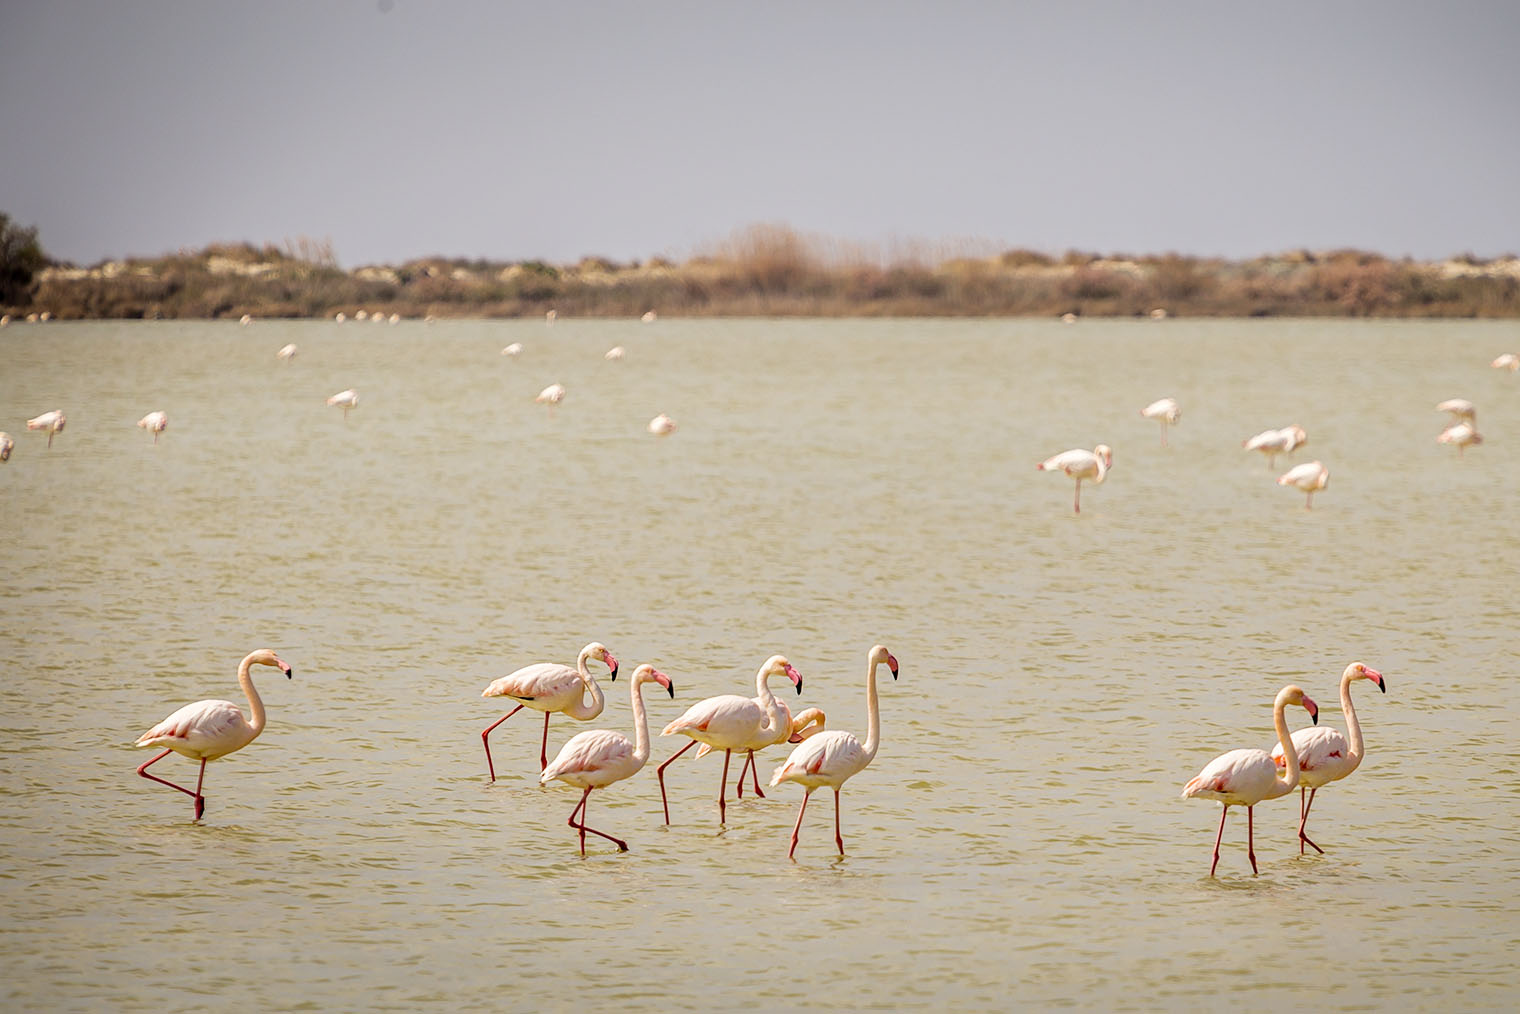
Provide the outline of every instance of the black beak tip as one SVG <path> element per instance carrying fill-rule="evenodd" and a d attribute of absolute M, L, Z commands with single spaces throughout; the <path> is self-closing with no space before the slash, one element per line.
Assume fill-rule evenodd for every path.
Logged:
<path fill-rule="evenodd" d="M 801 679 L 799 678 L 796 685 L 796 691 L 799 696 L 803 690 L 803 684 Z"/>
<path fill-rule="evenodd" d="M 893 679 L 897 681 L 899 673 L 898 669 L 894 667 L 890 669 Z"/>
<path fill-rule="evenodd" d="M 672 681 L 667 688 L 668 693 L 670 698 L 673 699 L 675 695 L 675 687 Z"/>
<path fill-rule="evenodd" d="M 1380 680 L 1378 685 L 1381 692 L 1386 694 L 1387 690 L 1386 685 L 1386 680 Z"/>
<path fill-rule="evenodd" d="M 616 667 L 611 668 L 611 680 L 615 682 L 617 678 L 619 669 Z"/>

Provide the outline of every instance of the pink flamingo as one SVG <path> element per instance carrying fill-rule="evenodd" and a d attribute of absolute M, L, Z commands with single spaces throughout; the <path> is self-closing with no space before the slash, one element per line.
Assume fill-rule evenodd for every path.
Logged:
<path fill-rule="evenodd" d="M 1498 369 L 1507 369 L 1513 372 L 1520 371 L 1520 355 L 1513 353 L 1504 353 L 1495 358 L 1491 363 L 1491 367 Z"/>
<path fill-rule="evenodd" d="M 673 699 L 675 691 L 673 682 L 649 664 L 642 664 L 633 672 L 630 682 L 636 741 L 632 743 L 623 735 L 607 730 L 590 730 L 579 733 L 568 741 L 541 774 L 540 784 L 556 779 L 583 790 L 580 801 L 568 820 L 569 826 L 578 829 L 581 855 L 585 855 L 585 838 L 588 831 L 614 843 L 620 852 L 629 850 L 626 842 L 586 825 L 586 807 L 590 791 L 631 777 L 643 767 L 649 757 L 650 747 L 646 715 L 641 692 L 642 684 L 655 682 L 664 687 Z"/>
<path fill-rule="evenodd" d="M 1348 776 L 1357 769 L 1364 756 L 1364 746 L 1360 727 L 1352 702 L 1350 686 L 1355 679 L 1368 679 L 1386 694 L 1386 684 L 1381 673 L 1360 662 L 1354 662 L 1344 670 L 1340 683 L 1340 697 L 1350 742 L 1333 728 L 1323 727 L 1301 729 L 1294 732 L 1291 738 L 1300 760 L 1300 821 L 1298 832 L 1301 855 L 1306 843 L 1321 854 L 1325 851 L 1306 836 L 1305 829 L 1306 821 L 1318 788 Z M 1281 744 L 1272 749 L 1273 760 L 1280 767 L 1286 763 Z M 1304 797 L 1305 787 L 1310 790 L 1306 804 Z"/>
<path fill-rule="evenodd" d="M 818 733 L 794 749 L 784 764 L 776 769 L 769 783 L 774 787 L 784 781 L 792 781 L 804 786 L 804 795 L 792 834 L 788 857 L 794 855 L 807 802 L 813 790 L 824 785 L 832 787 L 835 795 L 835 822 L 836 842 L 840 855 L 845 854 L 840 826 L 840 790 L 844 782 L 867 767 L 876 755 L 880 739 L 879 713 L 876 675 L 878 666 L 885 661 L 895 681 L 899 672 L 898 662 L 884 646 L 877 644 L 869 651 L 866 690 L 868 717 L 867 735 L 863 745 L 852 733 L 834 730 Z"/>
<path fill-rule="evenodd" d="M 1074 513 L 1080 513 L 1080 487 L 1083 479 L 1090 479 L 1096 484 L 1101 484 L 1112 465 L 1112 450 L 1107 445 L 1099 444 L 1091 451 L 1079 449 L 1068 450 L 1047 459 L 1036 466 L 1037 470 L 1060 471 L 1077 480 L 1074 502 Z"/>
<path fill-rule="evenodd" d="M 1456 398 L 1442 401 L 1435 406 L 1436 411 L 1450 413 L 1453 423 L 1465 421 L 1475 425 L 1476 419 L 1476 409 L 1474 403 L 1466 399 Z"/>
<path fill-rule="evenodd" d="M 535 402 L 547 404 L 549 417 L 553 418 L 554 408 L 566 397 L 567 389 L 562 383 L 554 383 L 542 390 L 535 398 Z"/>
<path fill-rule="evenodd" d="M 8 461 L 14 447 L 14 440 L 8 433 L 0 432 L 0 462 Z"/>
<path fill-rule="evenodd" d="M 488 738 L 493 730 L 525 707 L 542 712 L 544 716 L 543 741 L 541 745 L 541 772 L 547 765 L 547 739 L 550 715 L 557 712 L 580 721 L 589 721 L 600 715 L 604 707 L 604 696 L 588 669 L 588 661 L 594 658 L 608 665 L 614 682 L 618 672 L 618 661 L 601 642 L 590 642 L 580 651 L 575 669 L 556 663 L 539 663 L 526 666 L 493 681 L 482 691 L 481 697 L 511 697 L 519 704 L 481 733 L 492 782 L 496 779 Z M 589 692 L 591 699 L 589 705 L 585 701 L 585 692 Z"/>
<path fill-rule="evenodd" d="M 726 786 L 732 750 L 737 749 L 751 750 L 750 743 L 759 743 L 759 748 L 781 741 L 791 734 L 791 716 L 769 690 L 768 679 L 785 675 L 801 694 L 802 677 L 783 655 L 773 655 L 761 666 L 756 675 L 757 697 L 749 698 L 731 694 L 711 697 L 694 704 L 681 716 L 667 725 L 660 735 L 684 734 L 692 740 L 657 768 L 666 821 L 669 825 L 668 802 L 663 777 L 666 768 L 688 750 L 700 743 L 725 751 L 724 769 L 720 781 L 720 825 L 726 822 Z"/>
<path fill-rule="evenodd" d="M 265 709 L 249 673 L 254 664 L 276 667 L 289 678 L 293 676 L 293 669 L 272 650 L 267 648 L 250 652 L 239 665 L 238 679 L 249 703 L 250 711 L 247 718 L 235 703 L 222 700 L 204 700 L 182 707 L 139 737 L 135 744 L 139 747 L 166 747 L 163 751 L 138 767 L 137 774 L 193 796 L 196 821 L 202 817 L 205 805 L 202 789 L 206 763 L 241 749 L 260 735 L 266 723 Z M 147 769 L 172 752 L 200 761 L 200 774 L 194 791 L 148 773 Z"/>
<path fill-rule="evenodd" d="M 1161 424 L 1161 443 L 1163 447 L 1168 446 L 1167 435 L 1168 425 L 1176 425 L 1180 420 L 1180 407 L 1174 399 L 1168 397 L 1156 401 L 1140 410 L 1140 414 L 1146 418 L 1159 420 Z"/>
<path fill-rule="evenodd" d="M 744 782 L 747 772 L 752 778 L 754 792 L 760 798 L 766 798 L 758 783 L 758 766 L 754 759 L 754 751 L 783 742 L 797 744 L 825 729 L 827 715 L 817 707 L 805 709 L 793 717 L 784 701 L 776 700 L 783 714 L 783 720 L 776 739 L 760 742 L 765 733 L 758 733 L 755 740 L 741 748 L 746 750 L 746 759 L 735 782 L 737 798 L 743 798 Z M 694 756 L 699 759 L 714 748 L 703 742 Z"/>
<path fill-rule="evenodd" d="M 1319 460 L 1298 465 L 1277 478 L 1277 484 L 1284 486 L 1293 486 L 1306 493 L 1306 510 L 1312 509 L 1312 498 L 1315 492 L 1328 487 L 1329 471 Z"/>
<path fill-rule="evenodd" d="M 167 414 L 162 411 L 154 411 L 147 414 L 136 423 L 137 427 L 142 428 L 152 433 L 155 445 L 158 441 L 159 434 L 167 428 Z"/>
<path fill-rule="evenodd" d="M 1293 424 L 1280 429 L 1263 431 L 1243 441 L 1242 445 L 1245 449 L 1259 451 L 1267 457 L 1269 470 L 1275 467 L 1276 456 L 1290 453 L 1307 443 L 1307 434 L 1301 426 Z"/>
<path fill-rule="evenodd" d="M 44 413 L 27 421 L 27 429 L 32 431 L 45 430 L 48 434 L 48 447 L 50 448 L 55 434 L 60 433 L 66 428 L 66 417 L 62 409 L 55 409 Z"/>
<path fill-rule="evenodd" d="M 1254 848 L 1254 804 L 1286 794 L 1298 785 L 1301 773 L 1297 752 L 1290 737 L 1284 712 L 1288 704 L 1302 705 L 1317 724 L 1318 707 L 1298 686 L 1288 685 L 1278 692 L 1274 702 L 1274 725 L 1285 756 L 1286 772 L 1280 777 L 1271 755 L 1267 751 L 1247 748 L 1229 751 L 1213 759 L 1182 790 L 1181 797 L 1214 799 L 1223 803 L 1223 809 L 1210 872 L 1212 878 L 1217 867 L 1225 822 L 1230 805 L 1246 806 L 1248 814 L 1248 855 L 1254 874 L 1258 872 Z"/>
<path fill-rule="evenodd" d="M 1464 455 L 1466 447 L 1481 444 L 1484 439 L 1476 429 L 1473 421 L 1461 421 L 1448 426 L 1436 438 L 1439 443 L 1456 445 L 1459 449 L 1459 457 Z"/>
<path fill-rule="evenodd" d="M 350 410 L 355 409 L 359 406 L 359 393 L 354 389 L 346 389 L 326 399 L 326 405 L 331 406 L 336 406 L 342 409 L 345 421 Z"/>

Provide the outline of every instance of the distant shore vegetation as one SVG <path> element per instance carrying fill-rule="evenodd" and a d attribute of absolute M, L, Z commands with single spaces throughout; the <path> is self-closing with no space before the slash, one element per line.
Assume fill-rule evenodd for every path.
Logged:
<path fill-rule="evenodd" d="M 572 264 L 427 257 L 396 264 L 340 269 L 330 244 L 301 238 L 275 245 L 221 244 L 159 257 L 113 260 L 85 267 L 52 261 L 43 254 L 34 229 L 20 229 L 1 215 L 0 310 L 14 319 L 34 314 L 59 319 L 335 318 L 339 313 L 428 318 L 603 317 L 638 317 L 649 311 L 675 317 L 915 317 L 1074 316 L 1520 318 L 1520 259 L 1461 256 L 1437 262 L 1399 261 L 1359 250 L 1295 251 L 1239 261 L 1177 255 L 1105 255 L 1073 251 L 1055 255 L 1021 249 L 967 253 L 911 244 L 883 253 L 807 236 L 783 225 L 750 226 L 681 263 L 658 257 L 628 264 L 591 256 Z"/>

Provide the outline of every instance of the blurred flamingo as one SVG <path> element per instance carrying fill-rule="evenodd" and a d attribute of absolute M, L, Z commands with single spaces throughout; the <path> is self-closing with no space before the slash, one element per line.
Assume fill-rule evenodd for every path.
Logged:
<path fill-rule="evenodd" d="M 1159 420 L 1161 425 L 1161 446 L 1168 446 L 1167 431 L 1168 425 L 1176 425 L 1180 420 L 1180 407 L 1174 399 L 1168 397 L 1156 401 L 1140 410 L 1140 414 L 1146 418 Z"/>
<path fill-rule="evenodd" d="M 648 432 L 658 436 L 665 436 L 675 431 L 677 426 L 674 420 L 666 414 L 662 413 L 651 419 L 647 426 Z"/>
<path fill-rule="evenodd" d="M 1112 465 L 1112 450 L 1107 445 L 1099 444 L 1091 451 L 1076 449 L 1066 451 L 1048 458 L 1036 466 L 1037 470 L 1061 471 L 1076 480 L 1074 503 L 1074 513 L 1080 513 L 1080 490 L 1082 479 L 1090 479 L 1096 484 L 1101 484 Z"/>
<path fill-rule="evenodd" d="M 0 432 L 0 462 L 8 461 L 14 447 L 14 441 L 10 434 L 4 432 Z"/>
<path fill-rule="evenodd" d="M 154 444 L 158 443 L 158 435 L 165 430 L 167 425 L 167 414 L 162 411 L 154 411 L 147 414 L 136 423 L 137 427 L 142 428 L 152 433 Z"/>
<path fill-rule="evenodd" d="M 1520 355 L 1512 353 L 1504 353 L 1493 360 L 1491 364 L 1492 368 L 1507 369 L 1513 372 L 1520 371 Z"/>
<path fill-rule="evenodd" d="M 563 400 L 566 394 L 566 387 L 560 383 L 554 383 L 542 390 L 535 398 L 535 402 L 547 404 L 550 417 L 552 418 L 555 406 Z"/>
<path fill-rule="evenodd" d="M 326 405 L 341 407 L 345 421 L 350 410 L 359 407 L 359 393 L 353 389 L 348 389 L 329 397 L 326 401 Z"/>
<path fill-rule="evenodd" d="M 1307 443 L 1307 434 L 1301 426 L 1293 424 L 1283 428 L 1263 431 L 1243 441 L 1242 446 L 1248 450 L 1259 451 L 1267 457 L 1269 470 L 1275 467 L 1276 456 L 1290 453 Z"/>
<path fill-rule="evenodd" d="M 1463 455 L 1467 446 L 1481 444 L 1484 439 L 1481 434 L 1476 431 L 1475 424 L 1469 421 L 1463 421 L 1452 424 L 1442 431 L 1436 438 L 1439 443 L 1456 445 L 1459 449 L 1459 458 Z"/>
<path fill-rule="evenodd" d="M 1474 403 L 1466 399 L 1456 398 L 1443 401 L 1435 406 L 1436 411 L 1449 413 L 1452 417 L 1454 423 L 1464 421 L 1475 424 L 1476 411 Z"/>
<path fill-rule="evenodd" d="M 1277 478 L 1277 484 L 1284 486 L 1292 486 L 1306 493 L 1306 509 L 1312 509 L 1312 498 L 1315 492 L 1324 489 L 1328 485 L 1329 471 L 1319 460 L 1298 465 Z"/>
<path fill-rule="evenodd" d="M 298 348 L 293 342 L 282 347 L 277 353 L 277 358 L 287 362 L 291 361 L 297 354 Z M 343 320 L 341 312 L 338 316 L 339 323 Z"/>
<path fill-rule="evenodd" d="M 48 434 L 48 447 L 50 448 L 55 434 L 60 433 L 66 428 L 66 417 L 62 409 L 55 409 L 28 420 L 26 428 L 30 431 L 45 430 Z"/>

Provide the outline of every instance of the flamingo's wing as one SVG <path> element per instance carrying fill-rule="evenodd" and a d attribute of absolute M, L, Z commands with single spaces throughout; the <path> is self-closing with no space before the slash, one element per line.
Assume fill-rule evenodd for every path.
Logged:
<path fill-rule="evenodd" d="M 1338 730 L 1324 726 L 1299 729 L 1292 734 L 1292 740 L 1300 762 L 1301 769 L 1306 772 L 1338 765 L 1344 762 L 1349 752 L 1347 741 Z M 1282 768 L 1287 765 L 1280 742 L 1272 747 L 1271 756 L 1276 766 Z"/>
<path fill-rule="evenodd" d="M 238 706 L 226 700 L 205 700 L 183 706 L 137 739 L 135 746 L 164 746 L 198 753 L 234 740 L 248 727 L 247 720 Z"/>
<path fill-rule="evenodd" d="M 863 746 L 852 733 L 834 730 L 820 733 L 805 740 L 795 748 L 784 763 L 774 771 L 770 784 L 776 785 L 785 780 L 807 781 L 812 779 L 843 780 L 864 768 L 868 760 Z"/>
<path fill-rule="evenodd" d="M 563 775 L 594 773 L 629 761 L 633 758 L 635 747 L 624 735 L 607 730 L 590 730 L 579 733 L 566 742 L 541 775 L 541 784 Z"/>
<path fill-rule="evenodd" d="M 1267 430 L 1252 436 L 1243 443 L 1246 450 L 1281 450 L 1285 448 L 1288 442 L 1288 437 L 1281 430 Z"/>
<path fill-rule="evenodd" d="M 507 696 L 522 700 L 533 700 L 563 692 L 565 688 L 580 685 L 581 679 L 576 669 L 557 663 L 536 663 L 522 668 L 491 682 L 482 693 L 483 697 Z"/>
<path fill-rule="evenodd" d="M 704 742 L 713 741 L 714 745 L 722 746 L 732 740 L 737 744 L 745 734 L 764 721 L 764 714 L 752 699 L 731 695 L 720 695 L 695 703 L 681 716 L 670 723 L 662 730 L 661 735 L 684 734 Z"/>
<path fill-rule="evenodd" d="M 1182 790 L 1181 796 L 1211 798 L 1264 796 L 1266 791 L 1276 779 L 1276 768 L 1266 751 L 1254 749 L 1237 749 L 1222 754 L 1210 761 Z"/>
<path fill-rule="evenodd" d="M 1072 449 L 1053 456 L 1047 459 L 1039 465 L 1040 469 L 1050 471 L 1059 470 L 1071 476 L 1074 472 L 1096 469 L 1097 457 L 1090 451 L 1079 449 Z"/>

